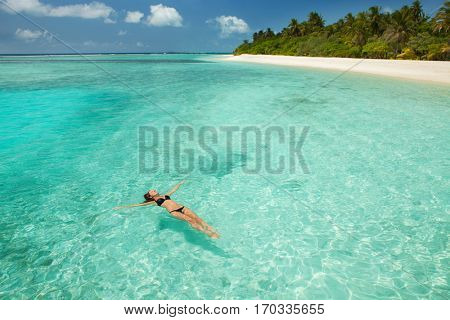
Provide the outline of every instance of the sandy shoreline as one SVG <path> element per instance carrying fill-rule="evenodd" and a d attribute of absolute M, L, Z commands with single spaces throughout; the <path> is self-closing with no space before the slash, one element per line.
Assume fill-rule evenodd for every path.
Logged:
<path fill-rule="evenodd" d="M 385 76 L 399 78 L 414 80 L 440 83 L 450 85 L 450 62 L 442 61 L 426 61 L 404 60 L 361 59 L 347 58 L 298 57 L 294 56 L 255 55 L 249 55 L 245 54 L 238 56 L 227 56 L 222 58 L 222 60 L 229 61 L 269 64 L 298 67 L 318 68 L 325 69 L 355 72 Z"/>

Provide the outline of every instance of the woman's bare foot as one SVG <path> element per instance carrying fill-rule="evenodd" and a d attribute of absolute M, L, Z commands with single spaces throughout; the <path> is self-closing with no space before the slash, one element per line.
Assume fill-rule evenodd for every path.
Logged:
<path fill-rule="evenodd" d="M 218 233 L 212 232 L 207 234 L 209 235 L 209 236 L 214 239 L 218 239 L 220 236 Z"/>

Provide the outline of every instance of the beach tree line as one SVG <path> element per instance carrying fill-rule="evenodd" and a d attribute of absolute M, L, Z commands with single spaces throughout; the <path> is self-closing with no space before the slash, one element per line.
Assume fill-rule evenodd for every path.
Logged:
<path fill-rule="evenodd" d="M 402 59 L 441 60 L 450 60 L 450 41 L 449 37 L 450 23 L 450 1 L 446 1 L 434 15 L 430 16 L 426 15 L 420 1 L 416 0 L 411 5 L 403 7 L 393 12 L 384 12 L 380 6 L 374 6 L 365 11 L 356 14 L 348 13 L 345 17 L 330 25 L 326 25 L 324 20 L 318 12 L 310 12 L 306 21 L 299 22 L 296 18 L 291 19 L 289 25 L 277 33 L 269 28 L 254 33 L 251 41 L 245 40 L 239 47 L 235 49 L 234 54 L 264 54 L 302 56 L 346 57 L 363 58 Z"/>

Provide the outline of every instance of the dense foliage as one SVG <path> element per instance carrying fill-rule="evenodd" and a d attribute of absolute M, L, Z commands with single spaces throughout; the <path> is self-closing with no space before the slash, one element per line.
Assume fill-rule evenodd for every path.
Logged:
<path fill-rule="evenodd" d="M 234 50 L 234 54 L 265 54 L 303 56 L 347 57 L 366 58 L 442 60 L 450 60 L 450 45 L 449 41 L 450 17 L 450 1 L 446 1 L 433 17 L 426 16 L 422 8 L 420 1 L 416 0 L 409 6 L 405 6 L 394 12 L 382 12 L 381 8 L 376 6 L 370 8 L 366 11 L 359 13 L 355 16 L 350 13 L 333 24 L 325 26 L 325 20 L 316 12 L 311 12 L 307 20 L 299 23 L 296 19 L 292 19 L 287 27 L 278 33 L 274 33 L 270 28 L 253 33 L 253 42 L 246 41 Z"/>

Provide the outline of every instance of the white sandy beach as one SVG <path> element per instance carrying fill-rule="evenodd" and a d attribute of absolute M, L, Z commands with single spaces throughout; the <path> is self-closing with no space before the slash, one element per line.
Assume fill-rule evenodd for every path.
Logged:
<path fill-rule="evenodd" d="M 405 60 L 360 59 L 350 58 L 305 57 L 289 56 L 261 55 L 251 55 L 245 54 L 238 56 L 225 56 L 222 60 L 238 62 L 244 62 L 268 64 L 298 67 L 318 68 L 325 69 L 363 73 L 400 78 L 422 81 L 450 84 L 450 62 L 444 61 L 427 61 Z"/>

